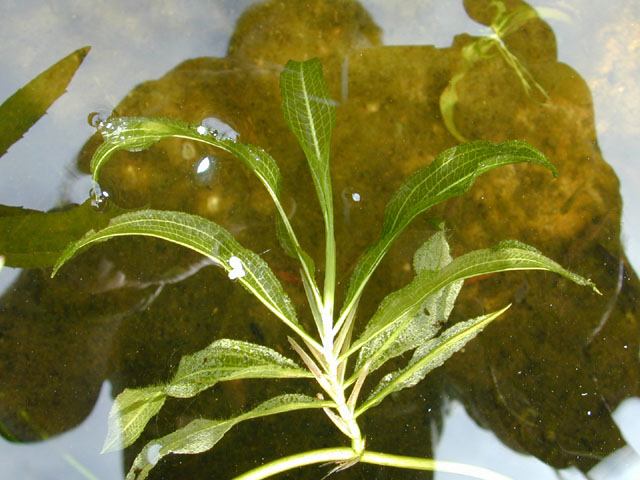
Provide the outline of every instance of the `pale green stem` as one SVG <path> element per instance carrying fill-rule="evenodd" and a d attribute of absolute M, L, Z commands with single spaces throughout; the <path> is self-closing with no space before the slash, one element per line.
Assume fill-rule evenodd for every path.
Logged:
<path fill-rule="evenodd" d="M 354 457 L 353 449 L 346 447 L 341 448 L 333 448 L 310 451 L 282 458 L 263 465 L 235 478 L 234 480 L 259 480 L 267 478 L 282 472 L 308 465 L 319 463 L 347 461 Z"/>
<path fill-rule="evenodd" d="M 436 471 L 459 474 L 483 480 L 510 480 L 508 477 L 485 468 L 453 462 L 441 461 L 437 460 L 395 455 L 369 451 L 364 451 L 359 458 L 359 462 L 392 467 L 428 471 Z M 353 450 L 347 447 L 324 449 L 305 452 L 276 460 L 257 468 L 235 478 L 234 480 L 261 480 L 286 471 L 308 465 L 330 462 L 348 462 L 358 457 Z"/>
<path fill-rule="evenodd" d="M 323 307 L 322 315 L 323 317 L 323 345 L 328 355 L 333 349 L 334 334 L 333 327 L 333 319 L 334 301 L 336 277 L 336 248 L 333 224 L 333 215 L 331 210 L 326 216 L 325 237 L 326 235 L 325 262 L 325 273 L 324 284 Z"/>
<path fill-rule="evenodd" d="M 359 461 L 364 463 L 418 470 L 435 471 L 459 474 L 483 480 L 511 480 L 509 477 L 485 468 L 461 463 L 395 455 L 377 452 L 365 451 Z"/>

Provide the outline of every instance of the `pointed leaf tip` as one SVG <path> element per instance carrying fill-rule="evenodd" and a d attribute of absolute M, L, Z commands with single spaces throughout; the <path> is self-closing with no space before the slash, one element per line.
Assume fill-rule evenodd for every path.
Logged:
<path fill-rule="evenodd" d="M 0 156 L 4 155 L 8 149 L 24 135 L 47 111 L 52 104 L 65 92 L 69 83 L 90 49 L 88 45 L 73 52 L 41 73 L 17 91 L 0 105 Z"/>

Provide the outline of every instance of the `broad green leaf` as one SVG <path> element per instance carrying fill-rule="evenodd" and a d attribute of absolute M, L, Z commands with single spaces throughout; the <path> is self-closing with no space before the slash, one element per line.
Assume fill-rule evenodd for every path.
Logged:
<path fill-rule="evenodd" d="M 361 348 L 356 365 L 356 371 L 363 367 L 366 362 L 370 360 L 368 371 L 373 372 L 388 360 L 414 349 L 436 335 L 440 327 L 447 321 L 464 280 L 459 280 L 449 284 L 431 296 L 427 297 L 415 315 L 395 328 L 391 328 L 372 339 Z M 426 241 L 414 254 L 414 270 L 418 274 L 428 271 L 437 272 L 453 261 L 452 259 L 444 230 L 442 226 L 439 231 Z"/>
<path fill-rule="evenodd" d="M 427 167 L 413 174 L 405 181 L 394 195 L 386 207 L 381 235 L 358 262 L 349 281 L 345 302 L 340 316 L 345 316 L 360 296 L 365 285 L 393 242 L 414 217 L 435 205 L 451 198 L 467 192 L 471 187 L 478 176 L 500 166 L 516 163 L 527 162 L 546 166 L 556 175 L 557 171 L 545 158 L 542 153 L 522 141 L 509 141 L 497 145 L 483 140 L 454 147 L 443 152 Z"/>
<path fill-rule="evenodd" d="M 107 225 L 110 219 L 122 213 L 122 210 L 114 206 L 110 206 L 100 211 L 92 206 L 89 200 L 81 205 L 71 206 L 65 209 L 48 212 L 43 212 L 16 207 L 0 206 L 0 254 L 5 256 L 7 266 L 18 268 L 36 268 L 53 266 L 56 260 L 70 242 L 77 240 L 88 230 L 102 228 Z"/>
<path fill-rule="evenodd" d="M 501 310 L 469 320 L 455 324 L 438 337 L 428 341 L 416 349 L 411 359 L 406 367 L 395 372 L 385 375 L 366 401 L 355 411 L 356 416 L 378 404 L 387 396 L 402 389 L 414 386 L 418 383 L 431 371 L 440 366 L 456 352 L 461 349 L 480 332 L 483 328 L 509 308 L 510 305 Z"/>
<path fill-rule="evenodd" d="M 596 293 L 600 293 L 591 281 L 569 271 L 531 247 L 515 241 L 504 241 L 489 249 L 477 250 L 458 257 L 437 272 L 429 270 L 418 274 L 410 284 L 391 294 L 384 299 L 360 336 L 343 357 L 359 349 L 373 338 L 399 323 L 413 317 L 427 298 L 454 282 L 475 276 L 514 270 L 545 270 L 556 273 L 580 285 L 591 287 Z"/>
<path fill-rule="evenodd" d="M 151 418 L 158 413 L 165 401 L 166 395 L 163 391 L 163 385 L 137 389 L 126 389 L 116 397 L 115 401 L 110 411 L 108 422 L 108 432 L 103 446 L 102 453 L 123 449 L 132 444 L 140 435 Z"/>
<path fill-rule="evenodd" d="M 323 213 L 327 219 L 333 219 L 332 195 L 329 160 L 332 130 L 336 120 L 335 103 L 330 97 L 322 72 L 322 65 L 319 59 L 315 58 L 305 62 L 289 61 L 285 66 L 280 77 L 280 84 L 282 96 L 282 109 L 285 121 L 296 137 L 306 156 Z"/>
<path fill-rule="evenodd" d="M 313 377 L 311 373 L 301 368 L 293 361 L 271 349 L 260 345 L 237 340 L 222 339 L 214 342 L 204 349 L 191 355 L 182 357 L 177 371 L 173 378 L 165 387 L 164 392 L 171 396 L 184 398 L 191 397 L 221 381 L 251 378 L 308 378 Z"/>
<path fill-rule="evenodd" d="M 261 404 L 254 409 L 244 414 L 225 420 L 216 420 L 198 419 L 194 420 L 184 427 L 168 435 L 152 441 L 145 446 L 135 459 L 131 468 L 126 477 L 127 480 L 144 480 L 160 459 L 170 454 L 195 454 L 209 450 L 235 425 L 242 421 L 275 414 L 304 409 L 334 407 L 333 402 L 318 400 L 312 397 L 296 394 L 288 394 L 273 398 Z"/>
<path fill-rule="evenodd" d="M 47 111 L 50 106 L 63 94 L 76 71 L 91 48 L 87 46 L 75 51 L 40 74 L 6 100 L 0 107 L 0 156 L 4 155 L 10 146 L 20 139 Z"/>
<path fill-rule="evenodd" d="M 301 335 L 306 336 L 297 323 L 295 311 L 288 296 L 280 283 L 264 260 L 253 252 L 242 247 L 227 230 L 213 222 L 201 217 L 180 212 L 149 210 L 141 210 L 121 215 L 112 219 L 108 226 L 98 231 L 90 231 L 78 241 L 68 246 L 58 260 L 52 272 L 52 277 L 63 264 L 82 250 L 95 243 L 119 236 L 138 235 L 157 237 L 189 248 L 206 256 L 226 270 L 231 279 L 236 279 L 268 308 L 288 325 Z"/>
<path fill-rule="evenodd" d="M 101 168 L 117 150 L 141 151 L 166 138 L 177 137 L 199 142 L 224 150 L 237 158 L 258 177 L 270 195 L 279 213 L 277 224 L 280 239 L 288 254 L 299 259 L 302 265 L 304 273 L 316 291 L 314 275 L 315 267 L 311 258 L 301 247 L 279 199 L 282 181 L 280 171 L 274 159 L 264 150 L 256 146 L 241 143 L 221 136 L 202 125 L 197 126 L 182 121 L 163 118 L 125 117 L 117 117 L 96 121 L 96 127 L 103 137 L 104 143 L 95 151 L 90 164 L 90 169 L 94 182 L 98 183 Z"/>

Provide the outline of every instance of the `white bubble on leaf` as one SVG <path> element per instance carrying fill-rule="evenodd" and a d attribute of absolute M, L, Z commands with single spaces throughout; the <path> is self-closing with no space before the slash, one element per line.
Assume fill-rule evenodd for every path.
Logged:
<path fill-rule="evenodd" d="M 235 256 L 233 256 L 228 260 L 228 264 L 231 266 L 232 270 L 228 272 L 229 279 L 233 280 L 244 277 L 246 274 L 241 259 Z"/>
<path fill-rule="evenodd" d="M 148 447 L 148 448 L 146 456 L 148 461 L 151 465 L 155 466 L 159 460 L 161 456 L 160 455 L 161 445 L 159 444 L 153 444 Z"/>

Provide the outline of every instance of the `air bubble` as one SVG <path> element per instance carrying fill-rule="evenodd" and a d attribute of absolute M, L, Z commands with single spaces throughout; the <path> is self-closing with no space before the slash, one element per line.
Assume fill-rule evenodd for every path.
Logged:
<path fill-rule="evenodd" d="M 224 139 L 235 141 L 239 135 L 230 125 L 219 119 L 215 117 L 207 117 L 202 120 L 201 126 L 205 128 L 209 131 L 214 135 Z"/>
<path fill-rule="evenodd" d="M 228 264 L 232 267 L 232 270 L 228 272 L 229 279 L 233 280 L 244 277 L 246 274 L 245 270 L 244 270 L 242 262 L 240 258 L 236 256 L 233 256 L 228 260 Z"/>
<path fill-rule="evenodd" d="M 147 454 L 147 461 L 153 466 L 155 466 L 161 457 L 160 455 L 161 445 L 159 444 L 153 444 L 148 447 Z"/>
<path fill-rule="evenodd" d="M 111 111 L 96 111 L 88 114 L 88 123 L 92 126 L 97 129 L 101 127 L 108 119 L 111 114 Z"/>
<path fill-rule="evenodd" d="M 109 193 L 101 188 L 99 184 L 94 181 L 89 193 L 91 200 L 91 205 L 99 211 L 103 211 L 107 208 Z"/>

